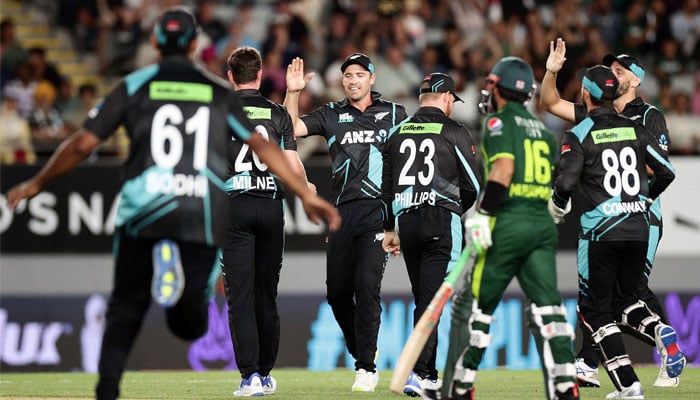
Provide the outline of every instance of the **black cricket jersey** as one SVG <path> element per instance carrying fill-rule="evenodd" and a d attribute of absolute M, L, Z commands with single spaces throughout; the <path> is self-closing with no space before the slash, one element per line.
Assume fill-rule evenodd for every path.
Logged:
<path fill-rule="evenodd" d="M 627 104 L 620 114 L 644 126 L 657 140 L 665 155 L 667 155 L 671 140 L 665 119 L 660 110 L 654 106 L 645 102 L 641 97 L 637 97 Z M 661 200 L 657 200 L 650 208 L 650 224 L 657 226 L 662 226 Z M 575 119 L 577 124 L 585 118 L 588 113 L 584 104 L 575 104 Z"/>
<path fill-rule="evenodd" d="M 275 199 L 283 199 L 285 192 L 281 180 L 269 171 L 267 165 L 250 149 L 248 145 L 234 136 L 229 145 L 230 178 L 226 182 L 226 189 L 230 196 L 243 193 L 260 197 Z M 258 90 L 251 89 L 237 90 L 234 94 L 239 100 L 248 119 L 256 131 L 269 141 L 278 144 L 281 150 L 297 150 L 297 145 L 295 140 L 291 118 L 284 106 L 277 104 L 263 97 Z"/>
<path fill-rule="evenodd" d="M 479 170 L 475 155 L 475 143 L 469 131 L 463 126 L 446 116 L 440 109 L 433 107 L 420 107 L 413 116 L 390 130 L 388 139 L 384 146 L 383 161 L 382 197 L 384 209 L 384 228 L 390 230 L 394 228 L 395 217 L 413 209 L 425 206 L 438 206 L 460 215 L 466 211 L 477 198 L 481 184 Z"/>
<path fill-rule="evenodd" d="M 583 213 L 580 219 L 581 228 L 580 237 L 587 240 L 647 240 L 649 231 L 648 209 L 648 199 L 656 199 L 674 179 L 675 172 L 658 143 L 651 133 L 638 123 L 616 113 L 613 108 L 600 107 L 591 111 L 585 119 L 564 134 L 562 142 L 558 175 L 554 186 L 553 201 L 562 209 L 578 184 L 581 195 Z M 649 166 L 655 173 L 649 181 L 645 165 Z"/>
<path fill-rule="evenodd" d="M 645 102 L 641 97 L 637 97 L 627 104 L 620 114 L 644 126 L 657 140 L 663 151 L 667 154 L 670 143 L 670 137 L 666 122 L 664 117 L 660 110 L 654 106 Z M 575 122 L 578 123 L 587 117 L 587 110 L 585 105 L 577 103 L 575 106 Z"/>
<path fill-rule="evenodd" d="M 389 130 L 407 117 L 405 109 L 402 105 L 380 99 L 380 93 L 371 92 L 373 103 L 363 112 L 351 105 L 347 99 L 320 106 L 301 118 L 305 124 L 309 135 L 323 135 L 327 141 L 332 161 L 332 174 L 333 186 L 330 200 L 337 205 L 354 200 L 363 199 L 381 199 L 382 161 L 382 146 L 388 136 Z"/>
<path fill-rule="evenodd" d="M 126 76 L 88 115 L 83 127 L 103 139 L 108 137 L 122 124 L 130 139 L 129 155 L 124 165 L 125 181 L 121 189 L 121 198 L 116 220 L 117 227 L 124 226 L 130 235 L 138 237 L 168 237 L 180 240 L 222 246 L 229 220 L 225 214 L 228 207 L 225 182 L 228 177 L 228 156 L 227 147 L 233 136 L 238 140 L 247 140 L 253 130 L 227 82 L 195 66 L 185 56 L 169 56 L 159 63 L 138 70 Z"/>

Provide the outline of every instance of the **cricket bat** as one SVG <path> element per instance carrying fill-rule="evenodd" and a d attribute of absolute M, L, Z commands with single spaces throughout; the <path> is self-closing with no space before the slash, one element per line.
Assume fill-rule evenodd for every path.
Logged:
<path fill-rule="evenodd" d="M 403 348 L 396 365 L 389 387 L 392 392 L 399 394 L 403 394 L 403 389 L 409 375 L 434 328 L 438 323 L 444 307 L 449 300 L 454 290 L 455 284 L 465 267 L 470 255 L 469 247 L 465 247 L 462 252 L 460 258 L 457 263 L 449 273 L 431 301 L 431 302 L 414 327 L 412 332 Z"/>

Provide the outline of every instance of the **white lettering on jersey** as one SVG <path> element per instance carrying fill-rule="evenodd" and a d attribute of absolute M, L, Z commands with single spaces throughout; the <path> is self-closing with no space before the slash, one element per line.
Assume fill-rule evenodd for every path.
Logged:
<path fill-rule="evenodd" d="M 233 176 L 233 188 L 236 190 L 252 190 L 256 189 L 263 190 L 277 190 L 274 180 L 272 176 L 257 177 L 254 181 L 251 176 L 247 175 L 242 175 L 238 176 Z"/>
<path fill-rule="evenodd" d="M 542 136 L 541 130 L 546 129 L 544 125 L 541 121 L 534 119 L 523 118 L 519 116 L 515 116 L 514 118 L 516 125 L 521 126 L 526 128 L 527 135 L 534 138 L 541 138 Z"/>
<path fill-rule="evenodd" d="M 603 212 L 607 215 L 616 215 L 626 213 L 638 213 L 645 212 L 647 204 L 645 201 L 639 200 L 640 201 L 624 202 L 616 202 L 603 204 Z"/>
<path fill-rule="evenodd" d="M 202 198 L 207 196 L 208 192 L 208 181 L 206 177 L 201 175 L 190 175 L 178 173 L 176 174 L 151 172 L 146 175 L 147 184 L 145 189 L 150 193 L 158 193 L 166 195 L 172 194 L 178 196 L 197 197 Z"/>
<path fill-rule="evenodd" d="M 350 123 L 354 122 L 354 117 L 349 113 L 344 113 L 339 115 L 338 123 Z"/>
<path fill-rule="evenodd" d="M 347 131 L 344 135 L 340 145 L 345 144 L 371 143 L 375 143 L 375 137 L 374 139 L 375 132 L 372 130 L 366 130 L 362 131 Z"/>
<path fill-rule="evenodd" d="M 398 205 L 405 208 L 408 207 L 423 205 L 422 204 L 427 202 L 430 206 L 435 205 L 435 200 L 436 196 L 434 192 L 417 192 L 413 193 L 407 192 L 402 193 L 396 193 L 395 195 L 394 202 Z"/>

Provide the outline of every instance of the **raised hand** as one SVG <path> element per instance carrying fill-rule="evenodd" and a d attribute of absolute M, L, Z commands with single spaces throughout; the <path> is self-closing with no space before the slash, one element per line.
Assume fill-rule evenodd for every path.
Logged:
<path fill-rule="evenodd" d="M 286 83 L 288 92 L 298 92 L 304 89 L 307 83 L 315 76 L 315 72 L 311 72 L 305 75 L 304 74 L 304 60 L 298 57 L 293 59 L 291 64 L 288 65 L 286 76 Z"/>
<path fill-rule="evenodd" d="M 566 51 L 565 43 L 562 38 L 557 38 L 556 44 L 552 41 L 550 41 L 550 52 L 546 61 L 546 70 L 554 74 L 558 73 L 561 69 L 566 59 L 565 55 Z"/>

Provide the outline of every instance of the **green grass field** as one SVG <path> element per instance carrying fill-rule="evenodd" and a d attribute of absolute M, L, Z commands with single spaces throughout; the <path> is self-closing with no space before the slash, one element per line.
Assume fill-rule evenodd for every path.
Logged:
<path fill-rule="evenodd" d="M 126 372 L 122 384 L 122 399 L 231 399 L 233 391 L 241 381 L 237 372 L 148 371 L 144 372 Z M 273 372 L 278 382 L 278 392 L 271 396 L 277 399 L 329 399 L 333 400 L 369 398 L 378 399 L 400 399 L 409 397 L 394 395 L 387 389 L 391 375 L 390 371 L 380 371 L 380 384 L 375 393 L 354 393 L 350 391 L 354 375 L 352 371 L 313 372 L 301 369 L 280 369 Z M 65 399 L 92 398 L 96 374 L 76 373 L 1 373 L 0 378 L 0 399 L 22 399 L 26 398 Z M 529 399 L 545 399 L 540 371 L 489 370 L 480 372 L 477 379 L 476 394 L 478 400 Z M 658 371 L 656 367 L 637 367 L 637 371 L 645 391 L 646 399 L 661 400 L 700 399 L 700 368 L 687 368 L 681 378 L 681 385 L 676 388 L 656 388 L 652 385 Z M 602 376 L 602 388 L 581 388 L 581 399 L 603 399 L 613 388 L 607 376 Z"/>

